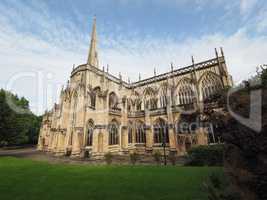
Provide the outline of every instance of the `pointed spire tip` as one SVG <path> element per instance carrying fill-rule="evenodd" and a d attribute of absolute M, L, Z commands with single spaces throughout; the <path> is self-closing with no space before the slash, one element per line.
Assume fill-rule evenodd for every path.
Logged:
<path fill-rule="evenodd" d="M 91 40 L 89 52 L 88 59 L 87 63 L 92 66 L 97 67 L 98 67 L 99 63 L 98 59 L 97 46 L 97 41 L 96 24 L 96 17 L 94 17 L 93 20 L 92 31 L 91 36 Z"/>

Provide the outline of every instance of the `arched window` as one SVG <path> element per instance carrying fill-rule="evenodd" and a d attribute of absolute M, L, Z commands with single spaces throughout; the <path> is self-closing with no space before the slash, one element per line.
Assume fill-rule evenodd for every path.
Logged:
<path fill-rule="evenodd" d="M 146 100 L 145 101 L 145 109 L 150 109 L 150 100 L 148 99 Z"/>
<path fill-rule="evenodd" d="M 76 92 L 74 95 L 74 100 L 73 109 L 72 113 L 73 111 L 72 119 L 73 125 L 76 124 L 77 111 L 78 101 L 78 96 Z"/>
<path fill-rule="evenodd" d="M 137 111 L 141 111 L 142 107 L 142 103 L 140 99 L 137 99 L 136 102 L 136 109 Z"/>
<path fill-rule="evenodd" d="M 159 96 L 160 102 L 160 107 L 161 107 L 163 108 L 167 106 L 167 92 L 168 88 L 166 83 L 165 83 L 161 85 L 160 90 L 160 98 Z"/>
<path fill-rule="evenodd" d="M 166 107 L 167 105 L 167 96 L 163 95 L 165 96 L 161 96 L 160 99 L 160 104 L 162 108 Z"/>
<path fill-rule="evenodd" d="M 142 122 L 138 122 L 136 125 L 136 143 L 146 143 L 146 139 L 145 126 Z"/>
<path fill-rule="evenodd" d="M 86 145 L 88 146 L 92 146 L 93 140 L 93 134 L 94 128 L 93 127 L 93 123 L 91 120 L 88 124 L 87 137 Z"/>
<path fill-rule="evenodd" d="M 203 99 L 204 100 L 211 96 L 211 95 L 215 93 L 222 88 L 222 86 L 219 77 L 212 73 L 207 73 L 204 77 L 201 83 L 202 87 L 202 91 Z"/>
<path fill-rule="evenodd" d="M 109 94 L 109 108 L 112 109 L 118 109 L 118 99 L 117 95 L 113 92 Z"/>
<path fill-rule="evenodd" d="M 129 144 L 133 143 L 133 129 L 132 124 L 129 124 L 128 127 L 128 142 Z"/>
<path fill-rule="evenodd" d="M 95 109 L 96 103 L 96 98 L 97 94 L 100 90 L 100 87 L 95 87 L 92 91 L 91 90 L 89 94 L 90 100 L 90 106 L 91 108 Z"/>
<path fill-rule="evenodd" d="M 156 93 L 153 88 L 149 87 L 147 88 L 146 88 L 143 94 L 144 96 L 144 108 L 147 109 L 156 109 L 157 107 L 157 102 Z"/>
<path fill-rule="evenodd" d="M 169 137 L 168 126 L 166 122 L 164 120 L 160 119 L 155 123 L 157 124 L 154 124 L 154 143 L 169 143 Z"/>
<path fill-rule="evenodd" d="M 130 106 L 130 111 L 140 111 L 142 106 L 142 101 L 141 101 L 139 93 L 136 91 L 132 91 L 131 95 L 128 102 L 128 106 Z"/>
<path fill-rule="evenodd" d="M 196 95 L 194 91 L 194 87 L 192 83 L 188 79 L 184 79 L 178 86 L 177 93 L 179 104 L 183 105 L 187 104 L 191 104 L 194 103 L 196 96 Z"/>
<path fill-rule="evenodd" d="M 90 107 L 94 109 L 95 109 L 96 101 L 96 94 L 93 90 L 89 95 L 90 97 L 90 103 L 91 103 Z"/>
<path fill-rule="evenodd" d="M 158 106 L 157 105 L 158 99 L 156 98 L 152 98 L 150 101 L 151 109 L 157 109 Z"/>
<path fill-rule="evenodd" d="M 115 145 L 119 144 L 119 138 L 118 125 L 114 120 L 109 126 L 109 145 Z"/>
<path fill-rule="evenodd" d="M 127 100 L 127 110 L 128 112 L 132 111 L 132 101 L 129 97 Z"/>
<path fill-rule="evenodd" d="M 73 132 L 71 132 L 69 139 L 69 145 L 72 145 L 73 141 Z"/>

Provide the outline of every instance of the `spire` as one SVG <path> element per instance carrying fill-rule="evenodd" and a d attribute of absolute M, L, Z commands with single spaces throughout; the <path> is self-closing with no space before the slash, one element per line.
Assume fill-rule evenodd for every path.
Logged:
<path fill-rule="evenodd" d="M 87 64 L 92 65 L 90 66 L 98 67 L 98 62 L 97 45 L 97 41 L 96 24 L 96 17 L 94 17 L 93 22 L 92 32 L 91 36 L 91 40 L 89 54 Z"/>

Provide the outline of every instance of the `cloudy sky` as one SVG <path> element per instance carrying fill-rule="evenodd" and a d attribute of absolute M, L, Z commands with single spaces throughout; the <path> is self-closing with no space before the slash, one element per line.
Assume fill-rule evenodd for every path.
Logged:
<path fill-rule="evenodd" d="M 73 64 L 78 65 L 86 62 L 88 51 L 93 16 L 97 15 L 97 26 L 100 63 L 102 67 L 109 64 L 111 73 L 116 75 L 121 72 L 125 81 L 129 76 L 133 82 L 138 79 L 138 73 L 141 72 L 143 78 L 153 75 L 153 68 L 157 69 L 158 74 L 170 69 L 170 65 L 172 61 L 177 68 L 190 64 L 192 54 L 196 62 L 215 57 L 214 48 L 223 46 L 229 70 L 236 83 L 254 74 L 259 64 L 267 63 L 267 2 L 263 0 L 127 0 L 79 0 L 75 1 L 57 0 L 0 0 L 0 86 L 13 91 L 29 99 L 32 110 L 36 113 L 40 114 L 57 100 L 57 94 L 61 87 L 67 80 L 72 69 Z"/>

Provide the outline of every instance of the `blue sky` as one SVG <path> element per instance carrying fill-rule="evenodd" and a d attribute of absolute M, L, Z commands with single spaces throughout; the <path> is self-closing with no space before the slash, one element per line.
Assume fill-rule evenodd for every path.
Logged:
<path fill-rule="evenodd" d="M 141 72 L 143 78 L 153 75 L 153 70 L 155 66 L 158 74 L 170 69 L 170 65 L 172 61 L 177 69 L 191 63 L 190 56 L 194 55 L 196 62 L 214 57 L 214 48 L 224 47 L 228 67 L 236 83 L 254 74 L 256 70 L 256 66 L 267 62 L 267 2 L 263 0 L 125 0 L 81 0 L 77 1 L 49 0 L 44 1 L 38 0 L 23 0 L 19 1 L 9 0 L 0 0 L 0 64 L 1 68 L 0 81 L 0 87 L 8 88 L 21 95 L 25 96 L 31 100 L 31 106 L 34 112 L 42 113 L 44 109 L 49 108 L 56 101 L 61 85 L 67 81 L 73 65 L 84 64 L 87 58 L 93 16 L 96 15 L 99 47 L 99 55 L 101 67 L 109 64 L 111 72 L 116 75 L 121 72 L 125 80 L 129 76 L 133 81 L 138 79 L 138 73 Z M 51 90 L 47 89 L 43 90 L 42 87 L 51 87 Z"/>

